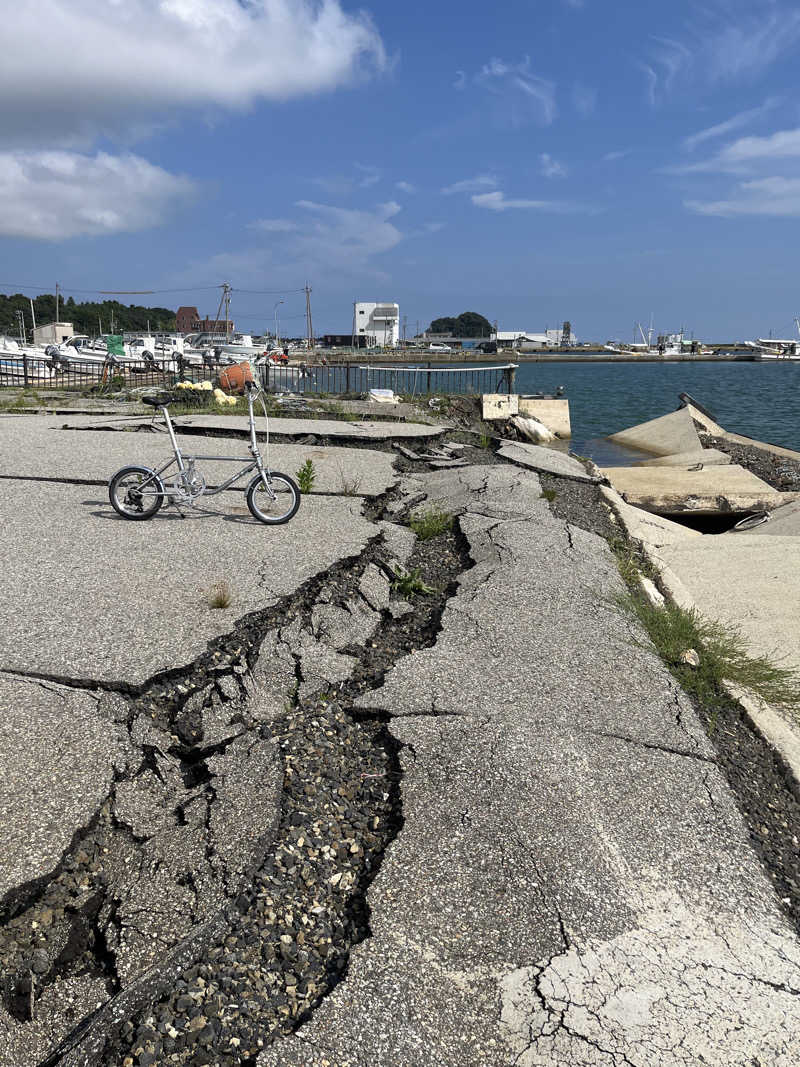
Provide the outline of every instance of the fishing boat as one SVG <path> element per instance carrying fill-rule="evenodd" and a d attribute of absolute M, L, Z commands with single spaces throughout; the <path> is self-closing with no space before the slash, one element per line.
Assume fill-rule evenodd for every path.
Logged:
<path fill-rule="evenodd" d="M 713 355 L 713 350 L 693 339 L 687 340 L 683 329 L 676 333 L 658 335 L 653 343 L 653 327 L 652 320 L 646 336 L 641 323 L 637 323 L 635 328 L 641 337 L 641 342 L 634 341 L 629 344 L 611 341 L 604 346 L 604 350 L 618 355 L 655 356 L 667 359 L 679 357 Z"/>
<path fill-rule="evenodd" d="M 744 345 L 754 351 L 756 360 L 777 360 L 800 361 L 800 317 L 796 317 L 794 321 L 799 336 L 794 339 L 786 339 L 758 338 L 753 342 L 748 342 Z"/>

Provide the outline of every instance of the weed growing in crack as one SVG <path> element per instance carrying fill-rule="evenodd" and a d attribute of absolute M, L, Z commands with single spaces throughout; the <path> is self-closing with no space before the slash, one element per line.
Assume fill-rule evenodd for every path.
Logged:
<path fill-rule="evenodd" d="M 711 712 L 730 705 L 730 697 L 722 685 L 725 680 L 750 690 L 767 703 L 781 705 L 796 712 L 800 711 L 800 680 L 796 671 L 778 666 L 769 657 L 752 655 L 744 638 L 738 629 L 703 617 L 696 612 L 668 603 L 662 608 L 653 607 L 643 595 L 630 592 L 621 598 L 621 605 L 637 616 L 664 661 L 681 686 Z M 687 649 L 695 649 L 699 655 L 699 666 L 693 667 L 681 660 Z"/>
<path fill-rule="evenodd" d="M 485 433 L 481 433 L 476 444 L 480 449 L 488 450 L 491 446 L 491 436 Z"/>
<path fill-rule="evenodd" d="M 311 492 L 316 480 L 316 472 L 312 461 L 309 457 L 296 473 L 296 477 L 301 493 L 305 495 Z"/>
<path fill-rule="evenodd" d="M 615 557 L 620 574 L 629 590 L 636 592 L 639 587 L 639 579 L 642 575 L 654 581 L 658 579 L 658 571 L 644 554 L 622 538 L 617 538 L 609 541 L 609 546 Z"/>
<path fill-rule="evenodd" d="M 231 605 L 233 598 L 232 589 L 227 581 L 221 580 L 213 585 L 210 589 L 208 595 L 208 604 L 211 609 L 226 609 Z"/>
<path fill-rule="evenodd" d="M 340 463 L 338 466 L 339 474 L 340 488 L 343 495 L 348 496 L 353 496 L 357 495 L 362 483 L 362 476 L 359 474 L 347 474 Z"/>
<path fill-rule="evenodd" d="M 548 503 L 552 503 L 557 497 L 557 492 L 553 489 L 543 489 L 540 494 L 540 497 L 545 499 Z"/>
<path fill-rule="evenodd" d="M 409 526 L 420 540 L 427 540 L 451 530 L 453 525 L 453 515 L 436 507 L 434 507 L 413 517 L 409 521 Z"/>
<path fill-rule="evenodd" d="M 421 568 L 414 568 L 409 571 L 405 571 L 400 568 L 396 567 L 392 570 L 395 576 L 391 584 L 392 591 L 399 593 L 406 598 L 421 595 L 428 596 L 433 595 L 438 591 L 433 587 L 427 585 L 422 578 Z"/>

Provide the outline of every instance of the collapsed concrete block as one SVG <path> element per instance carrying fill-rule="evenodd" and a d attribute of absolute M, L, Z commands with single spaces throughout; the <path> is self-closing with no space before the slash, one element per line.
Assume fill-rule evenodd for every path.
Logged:
<path fill-rule="evenodd" d="M 484 394 L 482 398 L 482 416 L 485 421 L 501 419 L 506 419 L 519 413 L 519 396 L 515 394 Z"/>
<path fill-rule="evenodd" d="M 669 467 L 627 467 L 605 468 L 603 473 L 627 503 L 660 514 L 689 514 L 702 515 L 743 513 L 753 511 L 769 511 L 794 498 L 796 494 L 779 493 L 750 472 L 735 464 L 692 471 Z"/>
<path fill-rule="evenodd" d="M 702 446 L 690 412 L 685 407 L 669 414 L 610 435 L 608 439 L 622 445 L 660 456 L 666 456 L 680 453 L 702 451 Z"/>
<path fill-rule="evenodd" d="M 535 418 L 560 438 L 571 438 L 571 425 L 568 398 L 544 397 L 533 397 L 519 396 L 519 414 Z"/>

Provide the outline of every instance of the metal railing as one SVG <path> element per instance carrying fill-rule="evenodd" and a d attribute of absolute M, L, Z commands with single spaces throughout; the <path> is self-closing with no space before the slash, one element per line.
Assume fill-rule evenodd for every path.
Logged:
<path fill-rule="evenodd" d="M 272 392 L 292 392 L 310 395 L 341 395 L 366 394 L 372 389 L 389 389 L 406 396 L 437 394 L 476 394 L 513 391 L 516 364 L 451 367 L 424 365 L 405 366 L 315 362 L 296 364 L 269 363 L 251 366 L 262 386 Z M 140 386 L 169 387 L 182 380 L 195 381 L 210 380 L 215 383 L 230 363 L 217 362 L 189 363 L 183 360 L 104 363 L 85 363 L 72 359 L 66 364 L 32 356 L 0 353 L 0 388 L 16 387 L 37 390 L 115 392 Z"/>

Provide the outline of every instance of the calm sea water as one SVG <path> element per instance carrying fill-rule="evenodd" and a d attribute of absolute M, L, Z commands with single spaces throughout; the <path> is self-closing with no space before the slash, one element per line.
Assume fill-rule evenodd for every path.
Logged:
<path fill-rule="evenodd" d="M 520 363 L 516 376 L 517 393 L 553 392 L 561 384 L 569 401 L 573 435 L 572 450 L 608 464 L 613 458 L 624 462 L 624 457 L 603 439 L 606 435 L 675 410 L 679 404 L 678 394 L 685 391 L 702 404 L 726 429 L 760 440 L 800 450 L 800 363 L 753 362 L 707 363 Z"/>

